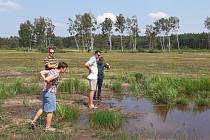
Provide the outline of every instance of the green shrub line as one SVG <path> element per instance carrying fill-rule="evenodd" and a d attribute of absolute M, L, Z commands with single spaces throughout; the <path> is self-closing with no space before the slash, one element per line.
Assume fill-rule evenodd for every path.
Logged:
<path fill-rule="evenodd" d="M 122 127 L 125 121 L 125 119 L 124 115 L 120 112 L 111 111 L 107 110 L 102 110 L 95 112 L 91 114 L 89 118 L 90 123 L 90 127 L 98 129 L 111 130 L 116 130 Z"/>

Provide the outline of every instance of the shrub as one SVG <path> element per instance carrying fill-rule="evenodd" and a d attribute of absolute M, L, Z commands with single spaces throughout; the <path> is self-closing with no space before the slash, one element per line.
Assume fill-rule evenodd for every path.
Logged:
<path fill-rule="evenodd" d="M 88 84 L 84 81 L 74 78 L 69 78 L 71 79 L 64 80 L 59 86 L 59 91 L 63 92 L 67 92 L 71 94 L 77 94 L 75 93 L 82 94 L 83 94 L 88 91 Z"/>
<path fill-rule="evenodd" d="M 125 119 L 123 114 L 119 112 L 110 111 L 106 110 L 100 110 L 102 111 L 93 112 L 95 113 L 91 114 L 90 119 L 90 126 L 94 128 L 102 129 L 115 130 L 121 128 L 123 124 Z"/>
<path fill-rule="evenodd" d="M 78 111 L 75 107 L 62 105 L 63 104 L 57 104 L 56 115 L 60 117 L 61 119 L 73 121 L 71 122 L 75 123 L 78 119 L 79 115 Z"/>
<path fill-rule="evenodd" d="M 117 93 L 121 93 L 122 89 L 122 83 L 118 80 L 119 81 L 115 81 L 112 85 L 112 89 Z"/>
<path fill-rule="evenodd" d="M 180 97 L 176 99 L 176 104 L 183 105 L 188 105 L 189 101 L 186 97 Z"/>
<path fill-rule="evenodd" d="M 199 106 L 208 106 L 210 104 L 210 100 L 207 98 L 198 97 L 195 101 L 195 104 Z"/>

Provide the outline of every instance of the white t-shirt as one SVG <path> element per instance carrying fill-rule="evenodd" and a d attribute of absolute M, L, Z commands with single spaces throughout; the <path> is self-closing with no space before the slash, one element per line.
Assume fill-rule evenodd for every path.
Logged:
<path fill-rule="evenodd" d="M 97 79 L 98 73 L 97 63 L 96 58 L 94 55 L 93 57 L 91 57 L 87 63 L 90 65 L 91 72 L 88 76 L 87 79 Z"/>

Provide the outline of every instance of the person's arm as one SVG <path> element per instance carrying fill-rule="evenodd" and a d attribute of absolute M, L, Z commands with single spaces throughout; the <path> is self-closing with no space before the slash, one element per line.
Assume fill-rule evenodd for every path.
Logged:
<path fill-rule="evenodd" d="M 49 71 L 48 70 L 44 70 L 40 72 L 40 73 L 42 77 L 44 81 L 47 76 Z"/>
<path fill-rule="evenodd" d="M 85 66 L 89 71 L 90 74 L 91 72 L 91 70 L 90 65 L 87 61 L 85 64 Z"/>
<path fill-rule="evenodd" d="M 85 66 L 89 71 L 90 74 L 92 72 L 91 67 L 91 66 L 94 62 L 94 59 L 93 58 L 89 58 L 91 59 L 85 63 Z"/>

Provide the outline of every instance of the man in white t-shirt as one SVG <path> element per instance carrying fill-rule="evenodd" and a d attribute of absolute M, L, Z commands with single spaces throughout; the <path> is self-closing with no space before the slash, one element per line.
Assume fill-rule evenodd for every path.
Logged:
<path fill-rule="evenodd" d="M 89 99 L 89 108 L 97 108 L 93 103 L 93 97 L 96 90 L 97 82 L 98 70 L 97 66 L 97 62 L 100 56 L 101 56 L 101 52 L 98 50 L 96 50 L 94 56 L 93 56 L 85 63 L 85 67 L 89 70 L 89 74 L 87 78 L 89 81 L 90 90 Z"/>

